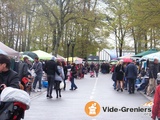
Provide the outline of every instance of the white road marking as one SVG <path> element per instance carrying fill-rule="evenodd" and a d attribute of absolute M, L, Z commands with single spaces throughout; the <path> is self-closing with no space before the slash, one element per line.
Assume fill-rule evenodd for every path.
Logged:
<path fill-rule="evenodd" d="M 93 88 L 91 94 L 90 99 L 93 99 L 94 97 L 95 92 L 96 90 L 98 78 L 97 77 Z"/>

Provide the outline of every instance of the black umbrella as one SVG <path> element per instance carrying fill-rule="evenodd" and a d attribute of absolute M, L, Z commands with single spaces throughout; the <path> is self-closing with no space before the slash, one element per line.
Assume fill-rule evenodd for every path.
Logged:
<path fill-rule="evenodd" d="M 30 51 L 26 51 L 22 53 L 24 54 L 22 55 L 27 55 L 31 57 L 33 60 L 36 56 L 37 57 L 39 56 L 37 54 Z"/>

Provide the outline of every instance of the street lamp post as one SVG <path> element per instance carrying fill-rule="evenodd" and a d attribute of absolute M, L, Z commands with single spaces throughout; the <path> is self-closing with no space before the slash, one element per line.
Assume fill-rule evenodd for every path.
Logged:
<path fill-rule="evenodd" d="M 75 40 L 73 40 L 71 41 L 72 49 L 72 63 L 73 63 L 74 51 L 75 44 Z"/>
<path fill-rule="evenodd" d="M 67 40 L 67 66 L 69 61 L 68 60 L 69 54 L 69 50 L 70 42 L 71 41 Z"/>

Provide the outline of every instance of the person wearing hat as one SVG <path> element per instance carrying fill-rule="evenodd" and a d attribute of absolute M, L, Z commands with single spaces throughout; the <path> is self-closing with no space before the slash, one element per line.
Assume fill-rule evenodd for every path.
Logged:
<path fill-rule="evenodd" d="M 52 92 L 55 78 L 55 74 L 56 72 L 59 76 L 60 74 L 57 68 L 57 63 L 55 61 L 55 57 L 52 57 L 52 59 L 48 61 L 46 61 L 45 66 L 45 71 L 47 75 L 48 85 L 47 89 L 47 93 L 46 97 L 51 98 L 52 98 Z"/>

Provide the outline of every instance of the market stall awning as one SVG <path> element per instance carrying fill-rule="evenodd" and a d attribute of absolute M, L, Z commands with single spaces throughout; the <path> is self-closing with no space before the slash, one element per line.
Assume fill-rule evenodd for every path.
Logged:
<path fill-rule="evenodd" d="M 158 52 L 158 50 L 156 49 L 149 49 L 149 50 L 139 53 L 133 56 L 134 57 L 142 57 L 146 55 Z"/>
<path fill-rule="evenodd" d="M 0 54 L 8 55 L 6 52 L 0 49 Z"/>
<path fill-rule="evenodd" d="M 83 60 L 82 58 L 77 57 L 73 57 L 73 62 L 77 64 L 82 64 Z M 68 57 L 68 61 L 71 62 L 72 62 L 72 57 Z M 66 60 L 67 62 L 67 58 L 65 58 Z"/>
<path fill-rule="evenodd" d="M 38 54 L 36 55 L 40 58 L 38 59 L 45 60 L 51 60 L 52 56 L 53 58 L 54 56 L 44 51 L 40 50 L 35 50 L 37 51 L 31 51 L 36 54 Z"/>
<path fill-rule="evenodd" d="M 11 57 L 19 56 L 19 52 L 18 52 L 11 48 L 1 42 L 0 43 L 0 49 L 6 53 L 7 53 L 8 56 L 13 56 Z"/>
<path fill-rule="evenodd" d="M 33 60 L 36 56 L 37 57 L 39 56 L 37 54 L 30 51 L 26 51 L 22 53 L 24 54 L 22 55 L 26 55 L 32 58 Z"/>
<path fill-rule="evenodd" d="M 159 60 L 160 63 L 160 52 L 156 52 L 156 53 L 149 54 L 144 56 L 141 58 L 142 60 L 145 59 L 145 60 L 150 59 L 148 60 L 153 61 L 155 58 Z"/>

